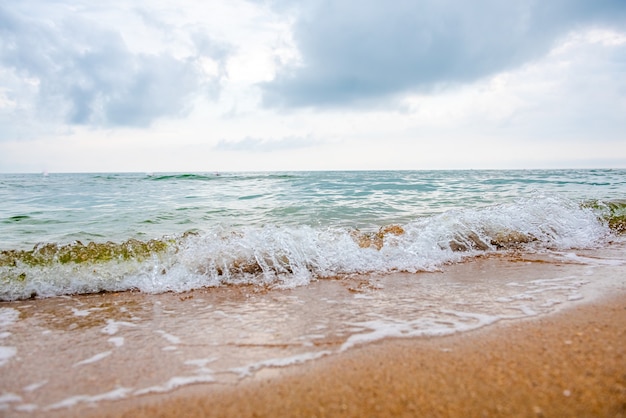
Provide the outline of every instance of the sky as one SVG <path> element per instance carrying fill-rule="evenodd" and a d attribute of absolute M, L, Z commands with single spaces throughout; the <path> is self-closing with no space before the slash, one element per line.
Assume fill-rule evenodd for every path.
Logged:
<path fill-rule="evenodd" d="M 359 0 L 108 0 L 22 0 L 0 3 L 0 172 L 211 172 L 240 171 L 428 169 L 626 168 L 626 0 L 395 0 L 391 1 Z"/>

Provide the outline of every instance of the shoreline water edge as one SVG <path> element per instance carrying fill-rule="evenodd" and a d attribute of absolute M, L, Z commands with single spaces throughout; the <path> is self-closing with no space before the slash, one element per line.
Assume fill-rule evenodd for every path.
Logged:
<path fill-rule="evenodd" d="M 461 416 L 462 407 L 487 416 L 626 415 L 625 307 L 626 283 L 626 170 L 459 171 L 455 172 L 358 172 L 191 175 L 0 175 L 0 197 L 8 203 L 0 211 L 0 414 L 7 416 L 176 416 L 176 407 L 187 416 L 390 416 Z M 458 405 L 450 398 L 451 388 L 461 391 Z M 567 385 L 574 378 L 581 380 L 576 387 Z M 593 311 L 599 320 L 583 317 Z M 331 388 L 314 388 L 318 381 Z M 504 387 L 521 394 L 506 394 Z"/>
<path fill-rule="evenodd" d="M 83 408 L 73 416 L 108 417 L 291 417 L 295 416 L 320 417 L 413 417 L 420 416 L 443 417 L 494 416 L 547 417 L 560 416 L 623 417 L 626 410 L 626 377 L 623 372 L 626 365 L 626 305 L 623 285 L 617 296 L 579 303 L 553 314 L 519 322 L 503 322 L 471 332 L 436 338 L 387 339 L 346 352 L 245 381 L 235 386 L 218 388 L 207 385 L 190 386 L 168 395 L 112 403 L 100 410 Z"/>
<path fill-rule="evenodd" d="M 214 394 L 227 394 L 232 403 L 222 407 L 241 408 L 246 402 L 239 389 L 258 391 L 268 379 L 279 386 L 283 377 L 305 373 L 319 362 L 326 365 L 389 341 L 406 340 L 415 350 L 439 340 L 444 345 L 453 337 L 467 335 L 469 347 L 478 344 L 498 358 L 506 355 L 480 339 L 507 329 L 555 319 L 558 327 L 580 308 L 603 312 L 605 302 L 611 307 L 614 324 L 595 324 L 616 333 L 605 342 L 614 349 L 608 366 L 603 364 L 608 353 L 592 354 L 604 369 L 612 364 L 626 365 L 623 328 L 626 290 L 626 246 L 622 241 L 607 248 L 555 254 L 527 254 L 485 257 L 447 266 L 437 273 L 399 273 L 382 276 L 357 276 L 347 280 L 323 280 L 302 289 L 262 290 L 252 287 L 230 287 L 151 295 L 138 292 L 110 293 L 1 303 L 3 356 L 0 407 L 11 416 L 83 416 L 87 414 L 117 413 L 142 407 L 154 414 L 153 405 L 181 396 L 210 397 Z M 228 411 L 202 402 L 205 416 L 228 416 Z M 393 375 L 387 383 L 371 383 L 381 391 L 393 391 Z M 624 382 L 617 370 L 608 370 L 616 380 L 611 384 L 619 389 Z M 615 408 L 626 401 L 626 391 L 614 393 Z M 268 417 L 281 410 L 284 417 L 290 414 L 282 407 L 275 410 L 265 408 Z M 396 360 L 385 357 L 380 367 L 390 366 Z M 255 416 L 255 411 L 243 409 L 242 416 Z M 362 402 L 357 390 L 350 402 Z M 563 365 L 572 360 L 563 354 Z M 483 383 L 479 378 L 474 383 L 478 389 Z M 550 330 L 546 330 L 543 337 L 550 340 Z M 554 384 L 566 384 L 554 376 Z M 376 367 L 372 358 L 366 368 Z M 468 371 L 455 370 L 461 377 Z M 176 416 L 172 410 L 162 416 Z M 337 410 L 328 416 L 342 416 Z M 587 333 L 586 328 L 572 333 Z M 412 361 L 424 363 L 418 356 Z M 351 379 L 345 385 L 357 385 Z"/>

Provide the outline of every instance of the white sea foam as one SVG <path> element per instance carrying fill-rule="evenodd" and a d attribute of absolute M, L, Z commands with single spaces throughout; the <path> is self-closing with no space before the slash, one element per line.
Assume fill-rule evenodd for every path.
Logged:
<path fill-rule="evenodd" d="M 206 366 L 211 363 L 215 362 L 219 358 L 215 357 L 199 359 L 188 360 L 184 362 L 185 365 L 194 366 L 196 367 L 195 373 L 201 375 L 209 375 L 214 373 L 214 371 Z"/>
<path fill-rule="evenodd" d="M 28 392 L 32 392 L 44 386 L 48 383 L 48 380 L 44 380 L 25 386 L 23 389 L 23 391 Z"/>
<path fill-rule="evenodd" d="M 518 305 L 513 307 L 515 309 L 519 309 L 524 315 L 529 317 L 538 315 L 538 312 L 533 309 L 527 305 Z"/>
<path fill-rule="evenodd" d="M 22 401 L 22 397 L 13 393 L 8 392 L 10 393 L 2 393 L 0 396 L 0 404 L 4 404 L 14 402 L 18 402 Z"/>
<path fill-rule="evenodd" d="M 112 337 L 107 340 L 107 341 L 114 345 L 115 345 L 116 348 L 122 347 L 124 344 L 124 337 Z"/>
<path fill-rule="evenodd" d="M 110 335 L 115 335 L 119 331 L 120 327 L 133 327 L 137 326 L 137 324 L 124 321 L 117 321 L 109 319 L 107 319 L 107 325 L 103 328 L 101 332 Z"/>
<path fill-rule="evenodd" d="M 281 358 L 274 358 L 250 364 L 240 367 L 232 368 L 228 371 L 235 373 L 241 378 L 250 376 L 255 372 L 264 368 L 279 367 L 285 367 L 300 364 L 321 358 L 331 354 L 333 352 L 324 350 L 326 351 L 312 352 Z"/>
<path fill-rule="evenodd" d="M 172 344 L 179 344 L 181 343 L 181 339 L 180 338 L 173 335 L 169 334 L 162 330 L 156 330 L 155 332 L 159 334 L 165 339 Z"/>
<path fill-rule="evenodd" d="M 497 322 L 502 317 L 493 315 L 447 310 L 440 311 L 444 316 L 418 318 L 413 320 L 403 320 L 396 318 L 382 318 L 378 320 L 365 321 L 352 323 L 353 325 L 361 327 L 369 332 L 358 331 L 350 336 L 342 345 L 340 351 L 344 351 L 355 346 L 387 338 L 398 338 L 432 336 L 442 336 L 475 329 Z"/>
<path fill-rule="evenodd" d="M 6 328 L 10 326 L 16 322 L 19 318 L 19 311 L 15 309 L 11 308 L 0 308 L 0 329 Z"/>
<path fill-rule="evenodd" d="M 14 407 L 15 410 L 19 412 L 34 412 L 38 409 L 38 405 L 30 403 L 26 404 L 21 404 Z"/>
<path fill-rule="evenodd" d="M 10 409 L 10 404 L 13 403 L 20 402 L 22 401 L 22 397 L 13 393 L 7 392 L 0 394 L 0 411 L 5 411 Z"/>
<path fill-rule="evenodd" d="M 78 404 L 85 403 L 95 403 L 106 400 L 117 400 L 126 398 L 132 391 L 132 389 L 121 387 L 105 393 L 94 395 L 79 395 L 70 397 L 56 403 L 52 404 L 44 409 L 51 410 L 72 407 Z"/>
<path fill-rule="evenodd" d="M 16 355 L 17 351 L 18 350 L 14 347 L 6 346 L 0 346 L 0 367 L 6 364 L 9 360 L 10 359 Z"/>
<path fill-rule="evenodd" d="M 74 367 L 94 363 L 100 361 L 105 358 L 111 355 L 113 353 L 110 351 L 105 351 L 107 352 L 102 352 L 95 355 L 87 359 L 78 362 L 74 364 Z"/>
<path fill-rule="evenodd" d="M 91 310 L 80 310 L 75 308 L 71 308 L 74 315 L 75 316 L 81 317 L 85 317 L 89 315 L 91 312 Z"/>
<path fill-rule="evenodd" d="M 618 259 L 612 259 L 592 257 L 587 257 L 579 255 L 569 252 L 554 252 L 550 254 L 557 259 L 571 262 L 575 262 L 583 264 L 594 265 L 621 266 L 626 264 L 626 260 Z"/>
<path fill-rule="evenodd" d="M 187 385 L 203 383 L 214 383 L 216 380 L 213 375 L 214 371 L 206 367 L 210 363 L 214 362 L 217 358 L 214 357 L 210 358 L 187 360 L 183 363 L 186 365 L 193 366 L 196 368 L 194 376 L 176 376 L 171 378 L 165 383 L 161 385 L 157 385 L 142 389 L 137 390 L 133 393 L 136 395 L 142 395 L 152 393 L 159 393 L 168 392 Z"/>
<path fill-rule="evenodd" d="M 143 395 L 153 393 L 158 393 L 169 392 L 183 386 L 194 384 L 203 383 L 215 383 L 215 378 L 210 375 L 197 375 L 195 376 L 177 376 L 170 379 L 163 385 L 149 387 L 147 388 L 138 390 L 133 393 L 136 395 Z"/>

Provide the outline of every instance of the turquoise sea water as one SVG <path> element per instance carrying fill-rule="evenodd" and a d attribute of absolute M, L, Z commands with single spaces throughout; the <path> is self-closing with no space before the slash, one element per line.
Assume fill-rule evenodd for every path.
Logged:
<path fill-rule="evenodd" d="M 28 248 L 40 242 L 68 243 L 74 240 L 95 241 L 159 238 L 169 234 L 179 234 L 189 230 L 204 231 L 220 226 L 230 227 L 276 225 L 376 229 L 382 225 L 411 222 L 417 218 L 456 209 L 468 209 L 513 202 L 521 198 L 538 199 L 542 196 L 556 196 L 578 202 L 593 199 L 609 201 L 626 198 L 626 170 L 529 170 L 525 171 L 411 171 L 243 173 L 203 174 L 96 174 L 0 175 L 0 219 L 2 231 L 1 249 Z"/>
<path fill-rule="evenodd" d="M 354 273 L 431 270 L 444 263 L 458 261 L 468 255 L 510 247 L 567 248 L 600 245 L 612 232 L 608 224 L 623 217 L 626 194 L 626 170 L 553 170 L 487 171 L 393 171 L 159 174 L 100 174 L 0 175 L 0 291 L 0 299 L 132 289 L 157 292 L 233 283 L 269 284 L 287 287 L 309 283 L 312 279 Z"/>

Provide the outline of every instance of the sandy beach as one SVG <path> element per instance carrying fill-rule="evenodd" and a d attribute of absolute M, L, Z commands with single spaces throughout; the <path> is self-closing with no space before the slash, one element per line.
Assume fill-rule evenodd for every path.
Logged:
<path fill-rule="evenodd" d="M 341 354 L 245 380 L 231 387 L 196 385 L 167 394 L 102 405 L 92 417 L 202 417 L 340 417 L 437 416 L 446 417 L 477 416 L 537 416 L 626 417 L 626 293 L 622 285 L 612 297 L 582 303 L 549 316 L 529 320 L 498 324 L 475 331 L 441 338 L 387 340 L 353 349 Z M 90 409 L 72 411 L 85 415 Z"/>
<path fill-rule="evenodd" d="M 323 280 L 297 289 L 261 291 L 252 287 L 229 287 L 153 295 L 136 292 L 111 293 L 15 302 L 4 305 L 4 344 L 14 344 L 13 356 L 3 364 L 1 412 L 14 416 L 81 417 L 231 417 L 546 416 L 626 417 L 626 283 L 623 278 L 622 245 L 558 259 L 543 255 L 488 257 L 448 266 L 441 272 Z"/>

